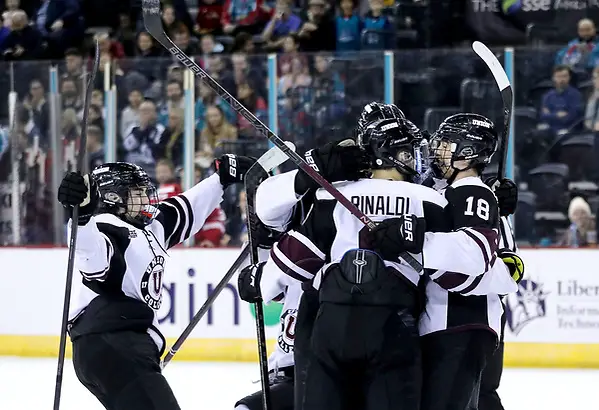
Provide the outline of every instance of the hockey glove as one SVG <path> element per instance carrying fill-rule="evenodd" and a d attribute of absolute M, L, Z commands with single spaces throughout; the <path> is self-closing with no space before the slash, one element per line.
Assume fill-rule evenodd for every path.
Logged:
<path fill-rule="evenodd" d="M 237 183 L 243 183 L 247 172 L 252 165 L 256 162 L 256 159 L 252 157 L 241 156 L 232 154 L 226 154 L 214 161 L 214 164 L 216 171 L 219 175 L 223 189 L 227 188 L 229 185 Z M 266 179 L 267 175 L 265 171 L 263 177 Z"/>
<path fill-rule="evenodd" d="M 78 224 L 83 225 L 87 224 L 94 213 L 98 203 L 99 197 L 97 185 L 92 177 L 90 185 L 89 175 L 82 176 L 80 173 L 70 172 L 65 175 L 58 189 L 58 201 L 65 206 L 71 215 L 74 206 L 79 205 L 79 213 Z"/>
<path fill-rule="evenodd" d="M 426 228 L 426 224 L 424 218 L 419 218 L 415 215 L 411 214 L 406 214 L 396 218 L 387 219 L 383 221 L 372 230 L 373 248 L 383 259 L 392 261 L 398 259 L 401 253 L 406 251 L 412 253 L 421 253 L 423 248 Z"/>
<path fill-rule="evenodd" d="M 266 262 L 260 262 L 260 263 L 248 266 L 242 269 L 238 277 L 238 287 L 239 297 L 243 300 L 250 303 L 254 303 L 262 301 L 260 287 L 260 283 L 263 267 Z"/>
<path fill-rule="evenodd" d="M 485 182 L 493 191 L 497 198 L 500 216 L 508 216 L 514 214 L 517 208 L 518 196 L 518 189 L 515 183 L 510 179 L 504 178 L 498 181 L 496 177 L 490 177 L 485 180 Z"/>
<path fill-rule="evenodd" d="M 279 240 L 283 233 L 272 229 L 268 227 L 258 220 L 258 222 L 252 226 L 256 227 L 257 231 L 255 235 L 258 243 L 257 246 L 263 249 L 271 249 L 274 244 Z"/>
<path fill-rule="evenodd" d="M 367 177 L 370 166 L 369 158 L 361 148 L 355 145 L 355 142 L 351 139 L 346 139 L 329 143 L 319 148 L 313 149 L 306 152 L 305 157 L 306 162 L 315 170 L 320 173 L 323 178 L 330 182 L 343 181 L 347 180 L 352 181 Z M 295 190 L 298 195 L 303 195 L 310 189 L 316 189 L 320 186 L 303 171 L 299 170 L 295 179 Z"/>
<path fill-rule="evenodd" d="M 525 268 L 523 261 L 517 254 L 513 252 L 508 249 L 501 249 L 497 251 L 498 257 L 505 263 L 509 270 L 513 280 L 518 284 L 523 279 Z"/>

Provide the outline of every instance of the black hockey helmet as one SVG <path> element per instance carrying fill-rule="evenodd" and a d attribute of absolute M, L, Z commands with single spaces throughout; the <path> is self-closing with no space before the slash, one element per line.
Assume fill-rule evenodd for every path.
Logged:
<path fill-rule="evenodd" d="M 405 114 L 394 104 L 387 104 L 372 102 L 365 105 L 358 120 L 357 133 L 358 135 L 364 131 L 369 124 L 382 119 L 388 119 L 397 118 L 406 119 Z"/>
<path fill-rule="evenodd" d="M 449 116 L 430 137 L 431 167 L 439 179 L 444 177 L 448 168 L 453 168 L 455 172 L 446 179 L 453 179 L 458 172 L 472 168 L 476 168 L 481 172 L 490 161 L 498 146 L 498 135 L 491 120 L 481 115 L 469 113 L 464 113 Z M 467 161 L 468 165 L 464 168 L 457 169 L 454 164 L 457 161 Z"/>
<path fill-rule="evenodd" d="M 142 227 L 147 225 L 156 217 L 158 210 L 155 205 L 158 201 L 157 191 L 149 176 L 139 165 L 123 162 L 106 163 L 95 168 L 91 174 L 99 190 L 99 200 L 98 212 L 110 213 L 137 227 Z"/>
<path fill-rule="evenodd" d="M 420 150 L 423 139 L 422 133 L 413 123 L 404 118 L 389 118 L 375 121 L 367 125 L 366 129 L 358 135 L 358 145 L 362 147 L 372 158 L 372 169 L 380 169 L 395 168 L 402 174 L 413 177 L 419 174 L 422 170 L 422 157 Z"/>

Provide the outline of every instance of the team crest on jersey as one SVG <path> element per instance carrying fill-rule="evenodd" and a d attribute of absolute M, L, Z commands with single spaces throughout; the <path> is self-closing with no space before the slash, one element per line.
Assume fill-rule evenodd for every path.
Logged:
<path fill-rule="evenodd" d="M 295 332 L 295 326 L 297 314 L 297 309 L 288 309 L 282 314 L 280 319 L 282 330 L 278 337 L 278 346 L 286 353 L 294 352 L 293 351 Z"/>
<path fill-rule="evenodd" d="M 157 310 L 160 308 L 162 300 L 162 283 L 163 279 L 165 258 L 162 256 L 155 256 L 148 266 L 141 280 L 141 291 L 144 302 L 153 309 Z"/>
<path fill-rule="evenodd" d="M 529 323 L 532 321 L 546 316 L 546 300 L 548 292 L 543 289 L 542 283 L 535 281 L 524 279 L 518 285 L 518 293 L 507 295 L 505 310 L 507 324 L 512 332 L 516 335 Z"/>

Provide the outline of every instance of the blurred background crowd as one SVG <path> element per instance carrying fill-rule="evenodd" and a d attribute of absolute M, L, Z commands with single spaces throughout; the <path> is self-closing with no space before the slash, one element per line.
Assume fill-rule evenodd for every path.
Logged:
<path fill-rule="evenodd" d="M 295 142 L 298 151 L 351 134 L 360 110 L 369 101 L 384 101 L 392 82 L 392 98 L 417 125 L 432 132 L 446 116 L 462 111 L 481 113 L 501 124 L 503 120 L 502 100 L 486 67 L 468 47 L 473 39 L 490 44 L 502 62 L 506 46 L 515 47 L 511 74 L 515 84 L 514 163 L 513 176 L 520 188 L 519 208 L 514 221 L 519 242 L 535 246 L 594 246 L 597 240 L 595 214 L 599 206 L 599 142 L 599 42 L 594 21 L 599 21 L 599 6 L 590 1 L 524 0 L 518 2 L 499 0 L 163 0 L 163 26 L 172 40 L 263 122 L 275 125 L 281 138 Z M 268 143 L 252 126 L 199 80 L 185 79 L 185 70 L 144 30 L 140 0 L 1 0 L 0 57 L 0 244 L 14 244 L 14 230 L 18 228 L 21 245 L 47 245 L 66 242 L 64 232 L 58 232 L 52 217 L 57 205 L 52 190 L 52 174 L 73 169 L 81 130 L 85 82 L 91 68 L 94 40 L 100 41 L 101 69 L 94 83 L 87 131 L 88 169 L 104 162 L 109 143 L 116 159 L 141 164 L 155 180 L 162 198 L 182 191 L 186 150 L 193 146 L 193 170 L 186 170 L 197 181 L 210 175 L 212 159 L 224 152 L 258 156 L 268 148 Z M 238 246 L 245 238 L 244 192 L 233 188 L 193 241 L 197 247 Z M 276 67 L 269 67 L 269 55 L 275 54 Z M 19 204 L 12 204 L 17 188 Z M 189 117 L 196 121 L 185 129 Z"/>

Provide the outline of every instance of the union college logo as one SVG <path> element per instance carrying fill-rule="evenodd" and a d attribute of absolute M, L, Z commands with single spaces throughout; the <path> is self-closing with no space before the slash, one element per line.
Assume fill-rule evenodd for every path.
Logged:
<path fill-rule="evenodd" d="M 155 256 L 148 266 L 142 278 L 140 286 L 144 302 L 153 309 L 157 310 L 160 308 L 162 300 L 162 284 L 164 269 L 165 258 L 162 256 Z"/>

